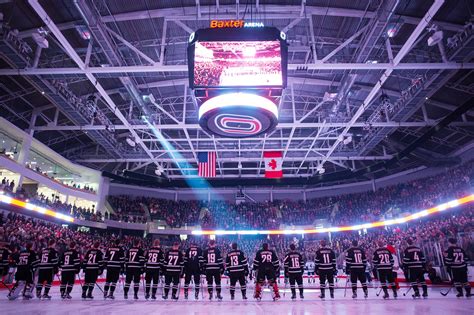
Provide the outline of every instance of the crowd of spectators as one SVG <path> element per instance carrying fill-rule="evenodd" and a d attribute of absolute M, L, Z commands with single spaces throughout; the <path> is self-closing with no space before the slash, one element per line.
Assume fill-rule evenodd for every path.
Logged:
<path fill-rule="evenodd" d="M 29 196 L 21 187 L 14 194 L 21 199 L 27 199 L 31 202 L 82 219 L 101 222 L 105 219 L 134 223 L 145 223 L 150 220 L 159 220 L 174 228 L 199 225 L 204 229 L 278 229 L 281 224 L 290 225 L 314 225 L 316 220 L 325 220 L 327 225 L 336 226 L 355 224 L 393 218 L 408 212 L 418 211 L 472 193 L 474 162 L 469 162 L 436 175 L 380 188 L 373 191 L 310 199 L 306 201 L 284 200 L 237 203 L 223 200 L 200 201 L 196 200 L 182 200 L 178 201 L 149 197 L 140 197 L 124 195 L 107 197 L 113 211 L 105 216 L 95 211 L 93 207 L 85 208 L 61 202 L 58 196 Z M 15 183 L 4 178 L 0 190 L 13 194 Z"/>
<path fill-rule="evenodd" d="M 206 229 L 271 229 L 278 228 L 280 224 L 293 225 L 311 225 L 320 219 L 325 220 L 330 225 L 349 225 L 392 218 L 407 212 L 419 211 L 456 198 L 472 193 L 472 187 L 474 163 L 470 162 L 433 176 L 384 187 L 371 191 L 310 199 L 306 201 L 282 200 L 259 202 L 246 202 L 238 204 L 228 201 L 221 200 L 201 201 L 178 201 L 148 197 L 110 196 L 109 201 L 118 214 L 144 215 L 143 206 L 148 208 L 152 220 L 163 220 L 171 227 L 177 227 L 199 225 Z"/>
<path fill-rule="evenodd" d="M 57 179 L 56 177 L 51 175 L 46 171 L 44 171 L 41 167 L 37 165 L 33 165 L 30 163 L 26 163 L 26 167 L 42 175 L 43 176 L 47 177 L 65 186 L 85 192 L 96 193 L 94 189 L 90 186 L 87 184 L 82 184 L 76 183 L 73 181 L 69 182 Z"/>
<path fill-rule="evenodd" d="M 149 200 L 145 197 L 134 198 L 126 196 L 109 196 L 108 200 L 115 212 L 108 215 L 108 219 L 118 221 L 134 223 L 147 223 L 147 217 L 144 209 L 145 205 L 149 203 Z"/>
<path fill-rule="evenodd" d="M 319 240 L 323 238 L 329 239 L 332 247 L 338 255 L 338 269 L 342 268 L 343 254 L 350 246 L 350 242 L 356 238 L 359 242 L 360 246 L 366 250 L 368 259 L 370 259 L 379 239 L 383 239 L 397 250 L 399 255 L 407 245 L 406 240 L 412 237 L 423 250 L 429 262 L 438 266 L 440 257 L 436 253 L 436 242 L 443 251 L 447 246 L 447 238 L 457 236 L 458 242 L 472 259 L 474 255 L 474 205 L 464 205 L 458 209 L 404 224 L 383 228 L 378 228 L 362 231 L 334 233 L 332 236 L 316 234 L 303 236 L 299 235 L 248 236 L 228 236 L 216 237 L 217 245 L 225 255 L 230 249 L 230 244 L 235 241 L 249 258 L 251 263 L 257 251 L 265 241 L 276 251 L 281 261 L 289 248 L 290 243 L 295 243 L 298 249 L 303 253 L 306 260 L 314 260 L 314 254 L 319 245 Z M 130 235 L 124 230 L 119 235 L 100 230 L 81 231 L 80 228 L 63 226 L 59 224 L 31 218 L 11 212 L 5 215 L 0 211 L 0 243 L 5 243 L 11 250 L 19 250 L 28 242 L 32 242 L 36 251 L 46 247 L 49 239 L 53 238 L 57 240 L 59 253 L 64 251 L 69 241 L 73 240 L 77 243 L 79 252 L 83 254 L 92 246 L 93 242 L 98 240 L 101 244 L 101 249 L 105 251 L 114 239 L 120 238 L 125 248 L 129 248 L 135 239 L 140 239 L 143 247 L 148 248 L 151 244 L 152 236 L 145 237 Z M 207 247 L 208 237 L 190 236 L 185 240 L 181 240 L 181 249 L 185 250 L 191 243 L 197 244 L 203 248 Z M 159 236 L 165 249 L 179 238 L 176 236 Z"/>

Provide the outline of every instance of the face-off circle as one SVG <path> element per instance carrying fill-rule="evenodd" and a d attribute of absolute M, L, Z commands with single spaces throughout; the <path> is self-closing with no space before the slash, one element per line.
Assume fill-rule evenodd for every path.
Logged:
<path fill-rule="evenodd" d="M 267 98 L 253 94 L 241 93 L 228 93 L 211 98 L 202 104 L 199 109 L 199 123 L 202 128 L 209 132 L 223 137 L 236 138 L 241 138 L 257 136 L 270 130 L 276 126 L 278 119 L 278 110 L 276 105 Z"/>

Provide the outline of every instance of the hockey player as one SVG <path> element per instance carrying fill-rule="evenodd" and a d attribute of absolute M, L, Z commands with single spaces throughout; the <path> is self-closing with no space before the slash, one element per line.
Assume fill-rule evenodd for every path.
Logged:
<path fill-rule="evenodd" d="M 393 275 L 394 259 L 392 254 L 387 247 L 384 241 L 380 240 L 378 243 L 379 248 L 374 251 L 372 261 L 374 265 L 376 275 L 381 284 L 384 294 L 383 298 L 388 300 L 389 296 L 387 286 L 387 282 L 392 289 L 394 298 L 397 298 L 397 290 L 394 279 Z"/>
<path fill-rule="evenodd" d="M 126 277 L 124 289 L 124 299 L 128 299 L 128 293 L 132 279 L 134 283 L 134 299 L 137 300 L 138 296 L 139 286 L 141 275 L 144 271 L 144 264 L 145 262 L 144 251 L 139 247 L 140 243 L 140 239 L 135 239 L 133 243 L 133 247 L 129 249 L 126 255 L 125 261 L 126 273 Z"/>
<path fill-rule="evenodd" d="M 304 260 L 302 256 L 296 249 L 295 244 L 290 244 L 290 251 L 286 255 L 284 259 L 284 264 L 285 278 L 289 279 L 290 286 L 292 294 L 291 299 L 294 300 L 296 299 L 296 289 L 295 282 L 298 286 L 299 292 L 301 299 L 304 299 L 303 288 L 303 282 L 304 264 L 305 266 Z"/>
<path fill-rule="evenodd" d="M 105 255 L 104 264 L 107 270 L 106 276 L 106 280 L 104 288 L 104 299 L 115 299 L 114 294 L 119 277 L 122 270 L 124 270 L 125 257 L 125 253 L 120 240 L 116 239 L 111 247 L 108 248 Z"/>
<path fill-rule="evenodd" d="M 86 253 L 83 260 L 82 265 L 85 274 L 84 283 L 82 289 L 82 299 L 93 299 L 92 293 L 97 280 L 98 276 L 102 274 L 104 266 L 103 253 L 99 248 L 100 244 L 97 240 L 93 245 L 93 248 L 89 249 Z"/>
<path fill-rule="evenodd" d="M 150 298 L 150 287 L 152 293 L 151 298 L 156 301 L 156 295 L 160 274 L 160 270 L 164 262 L 164 255 L 162 250 L 160 246 L 160 239 L 155 239 L 151 248 L 147 252 L 145 256 L 146 260 L 145 270 L 146 270 L 145 278 L 146 286 L 145 298 L 148 299 Z"/>
<path fill-rule="evenodd" d="M 216 288 L 217 298 L 220 302 L 222 300 L 221 291 L 221 276 L 224 272 L 224 268 L 223 259 L 220 250 L 216 247 L 215 240 L 209 240 L 209 247 L 205 250 L 203 255 L 204 259 L 204 268 L 206 276 L 208 290 L 209 296 L 209 300 L 212 300 L 213 296 L 213 284 L 215 281 Z"/>
<path fill-rule="evenodd" d="M 419 298 L 420 296 L 418 285 L 419 284 L 422 286 L 424 298 L 428 297 L 427 286 L 424 278 L 425 266 L 426 262 L 425 257 L 421 249 L 413 244 L 414 243 L 412 239 L 408 239 L 407 242 L 408 246 L 404 252 L 403 263 L 404 267 L 407 271 L 410 282 L 414 291 L 413 298 Z"/>
<path fill-rule="evenodd" d="M 352 247 L 347 250 L 346 257 L 346 271 L 350 276 L 350 280 L 351 282 L 353 295 L 352 296 L 353 299 L 357 298 L 357 279 L 361 282 L 364 293 L 364 297 L 367 298 L 368 296 L 368 291 L 365 272 L 367 261 L 365 253 L 363 249 L 358 246 L 357 240 L 352 240 Z"/>
<path fill-rule="evenodd" d="M 278 257 L 274 251 L 269 249 L 269 245 L 266 243 L 262 244 L 262 249 L 257 252 L 253 264 L 253 268 L 256 272 L 256 280 L 255 293 L 254 298 L 260 301 L 261 297 L 262 287 L 266 279 L 273 288 L 274 300 L 278 300 L 280 297 L 277 283 L 276 278 L 279 273 L 280 264 L 278 258 Z"/>
<path fill-rule="evenodd" d="M 12 259 L 13 258 L 17 268 L 15 276 L 16 283 L 10 292 L 8 298 L 12 300 L 17 298 L 20 293 L 24 296 L 25 299 L 31 299 L 31 292 L 33 289 L 33 278 L 34 274 L 39 262 L 36 252 L 32 250 L 32 243 L 27 243 L 25 249 L 18 253 L 12 255 Z"/>
<path fill-rule="evenodd" d="M 172 292 L 172 300 L 178 300 L 178 289 L 180 278 L 181 273 L 182 275 L 184 264 L 183 253 L 179 249 L 179 242 L 174 242 L 172 248 L 166 253 L 163 266 L 163 272 L 165 276 L 165 282 L 164 293 L 162 298 L 166 300 L 168 296 L 171 283 L 173 283 Z"/>
<path fill-rule="evenodd" d="M 37 298 L 51 299 L 49 293 L 54 276 L 54 275 L 58 273 L 59 261 L 59 257 L 58 253 L 55 248 L 54 248 L 56 244 L 54 239 L 50 239 L 48 243 L 49 246 L 41 251 L 40 258 L 40 262 L 38 268 L 39 272 L 38 275 L 38 282 L 36 288 L 36 294 Z M 41 294 L 44 283 L 44 293 L 42 296 Z"/>
<path fill-rule="evenodd" d="M 231 300 L 235 300 L 235 287 L 238 280 L 241 288 L 242 296 L 242 300 L 247 300 L 246 293 L 246 277 L 248 276 L 249 272 L 248 264 L 247 259 L 242 251 L 238 249 L 237 243 L 232 243 L 231 248 L 233 249 L 227 253 L 226 260 L 226 268 L 229 274 L 230 280 L 230 288 Z"/>
<path fill-rule="evenodd" d="M 195 300 L 198 300 L 201 280 L 201 271 L 203 267 L 204 261 L 203 253 L 201 248 L 194 243 L 191 243 L 191 245 L 186 251 L 184 258 L 184 272 L 185 276 L 184 283 L 184 295 L 185 299 L 188 299 L 188 292 L 189 286 L 191 279 L 193 279 L 195 288 Z"/>
<path fill-rule="evenodd" d="M 457 297 L 463 297 L 463 292 L 462 287 L 464 286 L 466 293 L 466 297 L 471 297 L 471 289 L 470 285 L 468 281 L 467 272 L 467 265 L 470 259 L 464 250 L 456 244 L 457 242 L 455 238 L 448 238 L 449 245 L 448 249 L 444 252 L 444 259 L 447 270 L 450 275 L 453 282 L 458 292 Z"/>
<path fill-rule="evenodd" d="M 3 277 L 7 275 L 8 273 L 9 268 L 9 264 L 10 250 L 2 244 L 0 246 L 0 280 L 3 284 Z"/>
<path fill-rule="evenodd" d="M 320 281 L 320 289 L 321 291 L 320 298 L 324 300 L 325 296 L 326 280 L 328 281 L 329 285 L 330 296 L 333 300 L 334 296 L 334 275 L 337 271 L 336 266 L 336 258 L 335 254 L 333 250 L 327 246 L 326 240 L 320 240 L 320 247 L 317 251 L 315 255 L 315 272 L 319 275 Z"/>
<path fill-rule="evenodd" d="M 80 270 L 80 260 L 79 255 L 76 249 L 75 250 L 76 245 L 74 241 L 70 241 L 69 247 L 62 255 L 60 261 L 61 275 L 61 279 L 60 290 L 62 299 L 70 299 L 72 298 L 70 294 L 73 288 L 75 280 L 76 274 L 78 274 Z"/>

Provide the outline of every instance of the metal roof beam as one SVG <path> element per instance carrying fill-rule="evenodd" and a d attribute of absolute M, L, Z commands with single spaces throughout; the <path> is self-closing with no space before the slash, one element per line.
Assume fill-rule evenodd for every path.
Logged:
<path fill-rule="evenodd" d="M 185 65 L 155 65 L 153 66 L 139 65 L 137 66 L 121 66 L 105 67 L 73 68 L 37 68 L 15 69 L 0 69 L 0 76 L 29 75 L 64 75 L 81 74 L 85 75 L 96 74 L 117 74 L 120 76 L 130 73 L 151 73 L 174 72 L 187 72 L 189 66 Z M 388 70 L 392 71 L 397 70 L 421 70 L 434 69 L 451 70 L 474 69 L 474 63 L 470 62 L 462 63 L 453 62 L 427 63 L 398 63 L 394 64 L 386 63 L 326 63 L 318 62 L 310 64 L 289 64 L 287 69 L 292 71 L 323 70 L 337 71 L 341 70 Z"/>
<path fill-rule="evenodd" d="M 277 125 L 276 129 L 287 129 L 295 127 L 298 128 L 310 128 L 331 127 L 346 127 L 350 122 L 329 122 L 325 124 L 323 123 L 312 122 L 310 123 L 281 123 Z M 438 123 L 432 120 L 430 121 L 400 122 L 375 122 L 370 125 L 374 127 L 392 127 L 396 128 L 403 127 L 414 128 L 434 126 Z M 103 125 L 65 126 L 50 126 L 38 126 L 34 128 L 35 131 L 58 130 L 80 130 L 84 131 L 91 130 L 106 130 L 107 126 Z M 188 129 L 201 129 L 200 124 L 159 124 L 159 130 L 181 130 L 185 128 Z M 146 130 L 150 129 L 148 125 L 144 124 L 140 124 L 138 125 L 113 125 L 114 130 L 126 130 L 131 129 L 138 130 L 142 129 Z M 452 122 L 450 125 L 470 127 L 474 126 L 474 122 L 460 122 Z M 364 122 L 356 122 L 351 124 L 352 127 L 358 127 L 362 128 L 368 125 Z M 233 139 L 230 137 L 229 141 Z"/>
<path fill-rule="evenodd" d="M 106 163 L 139 162 L 137 163 L 147 162 L 151 159 L 147 158 L 123 158 L 115 159 L 93 158 L 87 158 L 83 159 L 78 159 L 74 162 L 85 163 Z M 389 160 L 394 156 L 390 155 L 386 155 L 382 156 L 348 156 L 350 157 L 339 156 L 331 157 L 330 160 L 340 161 L 349 160 L 347 161 L 358 160 L 367 160 L 371 161 L 380 160 Z M 164 158 L 159 161 L 165 163 L 169 163 L 167 162 L 175 163 L 175 161 L 185 161 L 193 163 L 197 161 L 193 159 L 180 158 L 176 159 Z M 263 160 L 259 157 L 251 158 L 241 158 L 240 161 L 245 162 L 260 162 Z M 240 157 L 233 157 L 231 158 L 220 158 L 221 162 L 238 162 Z M 301 161 L 304 157 L 288 157 L 285 161 L 292 162 L 297 162 Z M 305 161 L 320 161 L 325 158 L 321 156 L 319 157 L 308 157 Z"/>

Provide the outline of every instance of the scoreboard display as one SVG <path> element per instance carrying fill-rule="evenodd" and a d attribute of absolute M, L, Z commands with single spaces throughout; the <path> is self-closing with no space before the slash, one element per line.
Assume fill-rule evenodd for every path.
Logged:
<path fill-rule="evenodd" d="M 278 122 L 278 110 L 277 101 L 287 83 L 287 67 L 288 51 L 286 39 L 286 34 L 273 27 L 265 27 L 260 23 L 251 23 L 238 20 L 230 21 L 211 21 L 210 28 L 199 30 L 190 35 L 188 49 L 189 85 L 194 91 L 199 103 L 199 122 L 201 127 L 209 133 L 230 138 L 242 138 L 256 136 L 269 131 L 275 127 Z"/>
<path fill-rule="evenodd" d="M 195 89 L 204 88 L 233 88 L 237 87 L 260 88 L 282 88 L 286 86 L 287 59 L 287 52 L 286 35 L 273 27 L 251 27 L 247 28 L 213 28 L 197 30 L 190 38 L 190 44 L 188 48 L 188 59 L 190 78 L 190 86 Z"/>

